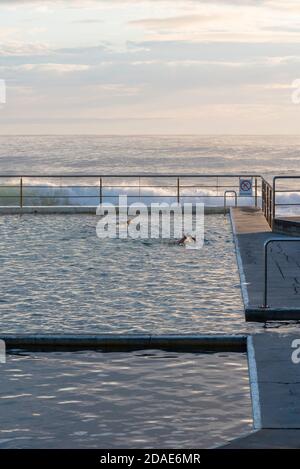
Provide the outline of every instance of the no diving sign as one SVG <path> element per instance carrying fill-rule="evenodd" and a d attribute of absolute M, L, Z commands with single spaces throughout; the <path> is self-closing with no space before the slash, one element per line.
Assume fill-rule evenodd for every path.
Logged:
<path fill-rule="evenodd" d="M 252 196 L 252 190 L 253 186 L 252 182 L 252 178 L 244 178 L 240 177 L 239 184 L 240 192 L 239 190 L 239 195 L 242 196 Z"/>

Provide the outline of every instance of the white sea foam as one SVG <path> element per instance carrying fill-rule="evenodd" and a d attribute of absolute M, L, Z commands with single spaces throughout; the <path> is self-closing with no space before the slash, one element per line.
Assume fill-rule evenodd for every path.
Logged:
<path fill-rule="evenodd" d="M 98 185 L 92 184 L 88 187 L 82 185 L 78 185 L 70 187 L 63 187 L 58 184 L 35 180 L 29 184 L 23 186 L 23 205 L 61 205 L 84 206 L 97 206 L 100 202 L 100 189 Z M 126 195 L 129 203 L 141 202 L 147 205 L 153 203 L 166 202 L 170 204 L 177 200 L 177 188 L 152 187 L 140 190 L 137 188 L 128 188 L 128 183 L 121 181 L 118 188 L 109 185 L 103 188 L 103 194 L 102 201 L 114 204 L 118 204 L 118 197 Z M 223 206 L 224 202 L 224 195 L 220 194 L 220 190 L 212 190 L 197 188 L 183 189 L 180 192 L 180 198 L 181 202 L 203 203 L 212 206 Z M 1 205 L 18 205 L 20 201 L 20 187 L 15 180 L 5 187 L 0 187 L 0 197 Z M 239 205 L 250 205 L 254 203 L 254 197 L 244 197 L 239 199 Z M 234 205 L 234 197 L 228 195 L 227 200 L 228 205 Z"/>

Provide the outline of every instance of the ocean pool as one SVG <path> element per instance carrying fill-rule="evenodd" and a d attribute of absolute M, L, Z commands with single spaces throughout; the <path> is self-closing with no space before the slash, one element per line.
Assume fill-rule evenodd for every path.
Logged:
<path fill-rule="evenodd" d="M 220 215 L 209 215 L 205 217 L 205 244 L 201 250 L 191 250 L 159 240 L 107 239 L 98 239 L 95 232 L 97 217 L 87 215 L 22 215 L 22 216 L 0 216 L 0 231 L 1 235 L 0 256 L 1 268 L 0 325 L 2 333 L 14 332 L 49 333 L 110 333 L 237 333 L 253 329 L 253 325 L 245 323 L 232 235 L 229 219 Z"/>
<path fill-rule="evenodd" d="M 0 448 L 201 448 L 218 446 L 253 429 L 246 354 L 236 353 L 195 354 L 191 353 L 172 353 L 154 350 L 128 353 L 74 352 L 30 353 L 21 352 L 7 355 L 7 364 L 1 364 L 0 411 L 1 418 L 0 439 Z"/>

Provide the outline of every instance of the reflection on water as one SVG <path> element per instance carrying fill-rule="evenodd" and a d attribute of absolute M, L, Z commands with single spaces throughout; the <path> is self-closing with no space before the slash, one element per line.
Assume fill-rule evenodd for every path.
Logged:
<path fill-rule="evenodd" d="M 0 252 L 1 272 L 0 276 L 2 288 L 0 301 L 1 325 L 2 332 L 142 332 L 173 333 L 238 332 L 254 326 L 245 324 L 232 236 L 228 220 L 222 216 L 206 216 L 205 247 L 197 252 L 156 240 L 99 240 L 95 234 L 96 218 L 92 216 L 75 216 L 4 216 L 0 218 L 1 246 Z"/>
<path fill-rule="evenodd" d="M 0 367 L 1 379 L 0 406 L 1 411 L 0 448 L 124 448 L 128 447 L 155 448 L 191 448 L 215 446 L 251 430 L 252 426 L 246 355 L 232 353 L 206 354 L 168 353 L 160 351 L 142 351 L 127 353 L 75 352 L 22 354 L 9 355 L 7 364 Z"/>

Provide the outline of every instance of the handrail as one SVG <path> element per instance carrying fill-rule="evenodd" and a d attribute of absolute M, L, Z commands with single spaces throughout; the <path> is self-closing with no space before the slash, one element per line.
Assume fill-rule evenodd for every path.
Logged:
<path fill-rule="evenodd" d="M 287 190 L 279 190 L 276 188 L 276 184 L 278 180 L 285 180 L 300 179 L 300 175 L 285 175 L 281 176 L 275 176 L 273 179 L 273 219 L 275 219 L 276 215 L 276 207 L 281 206 L 287 206 L 285 207 L 292 206 L 299 206 L 300 208 L 300 203 L 277 203 L 276 200 L 276 194 L 287 192 L 292 193 L 299 193 L 300 191 L 300 190 L 295 190 L 291 189 Z"/>
<path fill-rule="evenodd" d="M 272 238 L 267 240 L 264 244 L 264 286 L 263 303 L 261 307 L 265 309 L 269 308 L 268 303 L 268 248 L 269 244 L 276 242 L 299 242 L 300 240 L 294 237 L 282 237 L 278 238 Z"/>
<path fill-rule="evenodd" d="M 20 208 L 24 207 L 23 206 L 23 179 L 21 176 L 20 181 Z"/>
<path fill-rule="evenodd" d="M 273 222 L 274 218 L 273 213 L 273 204 L 274 194 L 273 189 L 271 185 L 266 179 L 262 178 L 262 210 L 265 217 L 270 227 L 273 229 Z"/>
<path fill-rule="evenodd" d="M 237 194 L 235 190 L 228 190 L 224 192 L 224 217 L 226 214 L 226 202 L 227 194 L 231 193 L 235 195 L 235 207 L 237 207 L 238 200 L 237 198 Z"/>
<path fill-rule="evenodd" d="M 223 174 L 209 173 L 207 174 L 189 173 L 125 173 L 111 174 L 113 173 L 105 174 L 107 173 L 86 174 L 76 173 L 54 174 L 51 173 L 47 174 L 27 174 L 19 173 L 13 174 L 0 174 L 0 178 L 17 178 L 24 177 L 32 178 L 69 178 L 95 178 L 106 177 L 112 178 L 151 177 L 160 177 L 175 178 L 179 177 L 198 178 L 209 178 L 224 177 L 229 178 L 246 176 L 250 178 L 251 177 L 257 177 L 262 178 L 261 174 L 237 173 L 230 174 L 228 173 Z"/>
<path fill-rule="evenodd" d="M 92 204 L 102 202 L 105 198 L 109 199 L 117 197 L 117 192 L 112 196 L 113 189 L 138 189 L 139 194 L 135 195 L 132 190 L 128 197 L 131 198 L 142 197 L 146 199 L 153 197 L 161 198 L 172 197 L 178 201 L 193 197 L 213 199 L 222 197 L 222 190 L 226 189 L 233 193 L 238 191 L 239 187 L 238 181 L 229 181 L 240 178 L 245 177 L 254 179 L 254 205 L 261 208 L 268 223 L 273 230 L 276 216 L 276 207 L 281 206 L 300 206 L 300 202 L 277 202 L 276 197 L 279 193 L 289 192 L 294 193 L 300 193 L 300 190 L 291 189 L 279 190 L 277 184 L 279 180 L 287 180 L 300 179 L 300 175 L 274 176 L 271 185 L 261 174 L 233 173 L 204 174 L 178 173 L 120 173 L 97 173 L 96 174 L 70 173 L 63 174 L 59 173 L 40 174 L 28 173 L 22 174 L 18 173 L 0 174 L 0 178 L 3 182 L 0 189 L 9 188 L 15 190 L 0 192 L 0 200 L 6 199 L 9 205 L 14 204 L 13 200 L 17 200 L 17 205 L 21 208 L 26 205 L 27 200 L 48 199 L 55 203 L 58 199 L 65 200 L 71 198 L 63 192 L 63 189 L 75 189 L 79 187 L 88 191 L 72 194 L 72 200 L 67 201 L 73 206 L 77 205 L 75 200 L 93 199 Z M 50 183 L 52 179 L 59 179 L 60 183 L 56 186 L 43 182 L 48 179 Z M 46 195 L 36 193 L 42 188 L 48 188 L 50 192 Z M 153 195 L 141 194 L 142 189 L 152 189 Z M 167 189 L 166 193 L 155 194 L 153 189 Z M 98 192 L 88 195 L 89 188 Z M 147 181 L 153 179 L 165 180 L 164 184 L 160 181 Z M 201 194 L 197 193 L 192 189 L 202 189 Z M 29 192 L 28 188 L 35 188 L 35 193 Z M 36 180 L 36 184 L 30 184 L 28 180 Z M 77 186 L 76 184 L 79 179 L 83 180 Z M 56 193 L 50 193 L 51 189 L 56 190 Z M 242 195 L 237 193 L 237 199 Z M 7 180 L 11 179 L 11 185 Z M 34 207 L 35 202 L 31 202 Z"/>
<path fill-rule="evenodd" d="M 17 205 L 21 208 L 26 206 L 26 200 L 32 206 L 60 205 L 66 203 L 74 207 L 81 201 L 86 201 L 89 197 L 93 206 L 101 203 L 106 199 L 112 199 L 127 191 L 128 198 L 141 198 L 148 199 L 153 197 L 160 198 L 175 198 L 178 203 L 189 198 L 207 199 L 211 200 L 222 198 L 222 188 L 236 193 L 236 198 L 241 197 L 238 193 L 239 183 L 238 179 L 242 177 L 255 178 L 254 194 L 255 206 L 257 206 L 258 192 L 261 188 L 264 180 L 261 175 L 244 173 L 240 174 L 223 174 L 157 173 L 105 174 L 80 174 L 76 173 L 58 174 L 17 174 L 12 173 L 8 174 L 0 174 L 0 178 L 3 182 L 0 189 L 12 189 L 0 191 L 0 201 L 7 200 L 7 204 Z M 67 194 L 67 189 L 77 189 L 81 190 Z M 150 196 L 146 189 L 151 190 Z M 47 189 L 46 193 L 41 189 Z M 164 192 L 158 191 L 163 188 Z"/>

